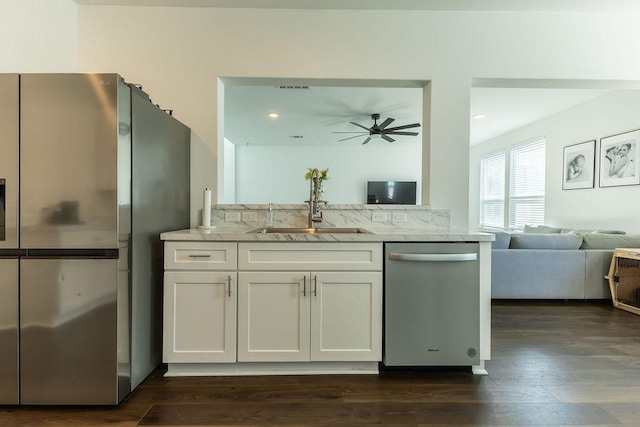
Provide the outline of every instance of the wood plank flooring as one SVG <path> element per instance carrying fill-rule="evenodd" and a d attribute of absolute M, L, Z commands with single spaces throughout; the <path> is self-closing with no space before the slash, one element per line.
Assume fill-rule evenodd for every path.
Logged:
<path fill-rule="evenodd" d="M 71 426 L 198 426 L 332 425 L 439 426 L 640 426 L 640 316 L 612 308 L 610 302 L 494 301 L 492 309 L 492 360 L 487 363 L 489 376 L 480 377 L 461 371 L 385 372 L 379 375 L 164 378 L 162 366 L 156 371 L 119 407 L 0 407 L 0 426 L 37 426 L 48 425 Z"/>

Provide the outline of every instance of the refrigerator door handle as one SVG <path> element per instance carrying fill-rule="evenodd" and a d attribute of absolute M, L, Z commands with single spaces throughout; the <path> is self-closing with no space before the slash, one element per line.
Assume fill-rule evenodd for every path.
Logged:
<path fill-rule="evenodd" d="M 119 249 L 27 249 L 26 252 L 27 252 L 26 256 L 30 258 L 44 259 L 51 258 L 53 259 L 64 258 L 101 259 L 119 259 Z"/>
<path fill-rule="evenodd" d="M 20 257 L 25 256 L 27 251 L 23 249 L 0 249 L 0 259 L 3 258 L 16 258 Z"/>
<path fill-rule="evenodd" d="M 6 240 L 6 179 L 0 177 L 0 241 Z"/>
<path fill-rule="evenodd" d="M 389 255 L 389 260 L 402 261 L 432 262 L 452 262 L 473 261 L 477 261 L 477 253 L 453 253 L 441 254 L 433 253 L 435 254 L 413 253 L 397 253 L 391 252 Z"/>

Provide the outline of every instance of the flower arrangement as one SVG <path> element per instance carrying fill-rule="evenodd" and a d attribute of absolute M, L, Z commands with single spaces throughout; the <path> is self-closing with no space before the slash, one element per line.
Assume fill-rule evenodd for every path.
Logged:
<path fill-rule="evenodd" d="M 324 193 L 324 189 L 323 182 L 329 178 L 328 173 L 328 168 L 326 169 L 318 169 L 318 186 L 317 193 L 319 197 L 323 197 Z M 305 174 L 305 180 L 310 180 L 312 176 L 313 168 L 308 168 Z M 312 183 L 312 190 L 315 194 L 316 191 L 315 184 L 316 186 L 315 179 Z"/>
<path fill-rule="evenodd" d="M 325 180 L 329 179 L 328 174 L 328 168 L 326 169 L 319 169 L 319 180 L 321 183 Z M 312 175 L 312 172 L 314 168 L 308 168 L 307 172 L 305 174 L 305 180 L 310 180 Z"/>

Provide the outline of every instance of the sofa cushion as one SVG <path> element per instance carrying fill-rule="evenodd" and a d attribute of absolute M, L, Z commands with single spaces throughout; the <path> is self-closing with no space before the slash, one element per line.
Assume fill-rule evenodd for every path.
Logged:
<path fill-rule="evenodd" d="M 601 234 L 597 233 L 595 234 L 589 234 L 582 236 L 583 240 L 581 247 L 581 249 L 604 249 L 627 248 L 640 248 L 640 235 Z"/>
<path fill-rule="evenodd" d="M 492 243 L 492 249 L 508 249 L 510 244 L 511 234 L 508 232 L 501 231 L 491 232 L 495 235 L 495 239 Z"/>
<path fill-rule="evenodd" d="M 491 265 L 492 298 L 497 299 L 584 299 L 585 291 L 585 251 L 529 250 L 492 250 Z"/>
<path fill-rule="evenodd" d="M 598 233 L 607 234 L 612 234 L 625 235 L 626 233 L 626 231 L 618 230 L 597 230 Z"/>
<path fill-rule="evenodd" d="M 567 234 L 574 234 L 579 235 L 594 234 L 598 233 L 603 234 L 620 234 L 624 235 L 627 232 L 619 230 L 604 230 L 582 229 L 571 229 L 563 228 L 560 233 Z"/>
<path fill-rule="evenodd" d="M 525 225 L 523 231 L 524 233 L 539 234 L 561 233 L 561 228 L 554 227 L 542 225 Z"/>
<path fill-rule="evenodd" d="M 544 249 L 567 250 L 575 250 L 580 248 L 583 238 L 580 236 L 572 234 L 554 234 L 530 234 L 525 233 L 521 234 L 515 234 L 511 235 L 510 244 L 509 249 Z"/>

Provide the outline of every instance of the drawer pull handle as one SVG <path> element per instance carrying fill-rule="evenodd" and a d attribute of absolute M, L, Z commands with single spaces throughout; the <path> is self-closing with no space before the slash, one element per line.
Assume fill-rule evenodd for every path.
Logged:
<path fill-rule="evenodd" d="M 212 256 L 209 254 L 191 254 L 190 253 L 189 258 L 209 258 Z"/>

